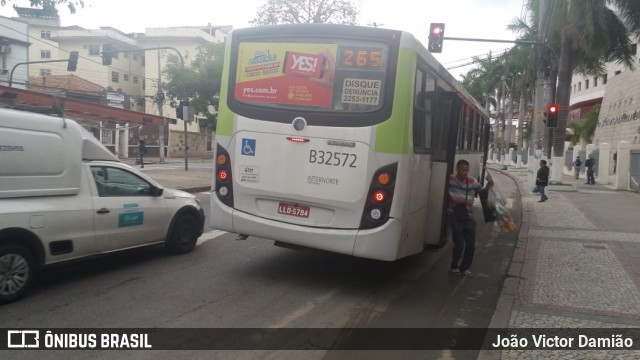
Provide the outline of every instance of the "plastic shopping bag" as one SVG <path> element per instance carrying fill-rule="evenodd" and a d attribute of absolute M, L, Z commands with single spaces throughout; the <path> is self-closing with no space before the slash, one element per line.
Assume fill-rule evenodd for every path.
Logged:
<path fill-rule="evenodd" d="M 489 195 L 489 189 L 484 189 L 479 192 L 479 196 L 482 207 L 484 219 L 485 223 L 490 223 L 496 221 L 495 212 L 495 207 L 489 203 L 488 199 Z"/>
<path fill-rule="evenodd" d="M 500 193 L 494 186 L 489 189 L 488 199 L 489 203 L 493 202 L 494 212 L 493 214 L 496 222 L 500 228 L 500 232 L 504 233 L 509 232 L 516 229 L 517 227 L 515 223 L 511 217 L 507 208 L 506 207 L 506 203 L 503 196 Z"/>

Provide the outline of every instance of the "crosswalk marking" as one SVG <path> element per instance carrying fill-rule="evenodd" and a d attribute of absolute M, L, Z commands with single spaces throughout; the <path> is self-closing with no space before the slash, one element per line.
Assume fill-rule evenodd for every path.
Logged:
<path fill-rule="evenodd" d="M 198 240 L 196 244 L 196 246 L 200 245 L 205 242 L 209 240 L 214 239 L 227 233 L 227 232 L 219 230 L 214 230 L 212 231 L 206 232 L 201 235 Z"/>

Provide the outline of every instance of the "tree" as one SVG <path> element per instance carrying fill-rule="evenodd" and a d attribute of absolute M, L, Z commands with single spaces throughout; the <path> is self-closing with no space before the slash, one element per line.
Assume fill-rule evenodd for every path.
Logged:
<path fill-rule="evenodd" d="M 569 125 L 572 130 L 572 134 L 567 134 L 565 141 L 570 141 L 574 145 L 579 142 L 586 144 L 591 143 L 597 126 L 600 110 L 601 105 L 599 104 L 594 107 L 594 109 L 589 112 L 581 122 L 574 122 Z"/>
<path fill-rule="evenodd" d="M 473 62 L 479 66 L 469 71 L 465 77 L 470 81 L 466 85 L 463 83 L 466 88 L 470 89 L 477 87 L 483 95 L 477 100 L 485 104 L 485 108 L 489 113 L 492 104 L 496 110 L 496 119 L 494 123 L 494 140 L 493 144 L 495 149 L 497 148 L 499 112 L 499 105 L 500 101 L 495 98 L 497 88 L 501 81 L 503 69 L 503 61 L 498 57 L 493 57 L 491 53 L 484 60 L 474 56 Z M 475 82 L 478 84 L 471 84 Z M 477 92 L 479 90 L 473 90 Z"/>
<path fill-rule="evenodd" d="M 305 23 L 323 23 L 346 24 L 352 25 L 357 24 L 357 20 L 358 10 L 354 4 L 353 0 L 267 0 L 267 3 L 259 8 L 256 17 L 250 23 L 257 26 L 282 24 Z"/>
<path fill-rule="evenodd" d="M 217 121 L 218 96 L 221 86 L 222 70 L 225 48 L 223 43 L 215 43 L 199 49 L 194 60 L 183 67 L 179 58 L 175 55 L 171 54 L 163 71 L 166 77 L 163 86 L 172 107 L 179 106 L 180 100 L 188 100 L 195 113 L 205 116 L 207 127 L 214 129 Z"/>
<path fill-rule="evenodd" d="M 66 4 L 68 7 L 71 13 L 75 13 L 77 8 L 83 8 L 85 4 L 84 0 L 30 0 L 30 6 L 32 7 L 46 9 L 55 9 L 57 4 Z M 0 5 L 5 6 L 9 2 L 13 2 L 13 0 L 0 0 Z"/>
<path fill-rule="evenodd" d="M 637 0 L 555 0 L 549 28 L 549 45 L 559 50 L 557 96 L 556 101 L 560 106 L 558 125 L 554 130 L 553 145 L 553 158 L 562 158 L 564 151 L 564 144 L 569 108 L 571 81 L 574 71 L 579 71 L 588 75 L 600 75 L 606 62 L 615 61 L 620 62 L 630 69 L 634 69 L 630 35 L 640 36 L 640 7 Z M 552 181 L 560 181 L 561 171 L 552 171 Z M 561 161 L 554 161 L 554 170 L 557 163 L 561 165 Z M 608 5 L 612 5 L 616 10 L 611 9 Z"/>

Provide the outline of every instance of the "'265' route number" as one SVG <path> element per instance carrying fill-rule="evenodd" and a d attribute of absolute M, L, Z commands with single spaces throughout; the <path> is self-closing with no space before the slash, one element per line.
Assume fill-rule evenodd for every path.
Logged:
<path fill-rule="evenodd" d="M 348 153 L 336 152 L 317 150 L 310 149 L 309 156 L 309 163 L 324 165 L 334 166 L 338 166 L 356 168 L 357 155 Z"/>

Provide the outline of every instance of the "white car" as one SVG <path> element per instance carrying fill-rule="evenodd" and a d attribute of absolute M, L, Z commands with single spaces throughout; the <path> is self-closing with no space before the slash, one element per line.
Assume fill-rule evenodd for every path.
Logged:
<path fill-rule="evenodd" d="M 164 188 L 141 172 L 119 161 L 90 134 L 75 122 L 58 118 L 10 110 L 0 109 L 0 143 L 3 165 L 0 169 L 0 303 L 12 302 L 25 295 L 39 268 L 53 264 L 153 244 L 164 244 L 173 253 L 185 253 L 192 250 L 204 228 L 204 212 L 196 197 L 186 192 Z"/>

